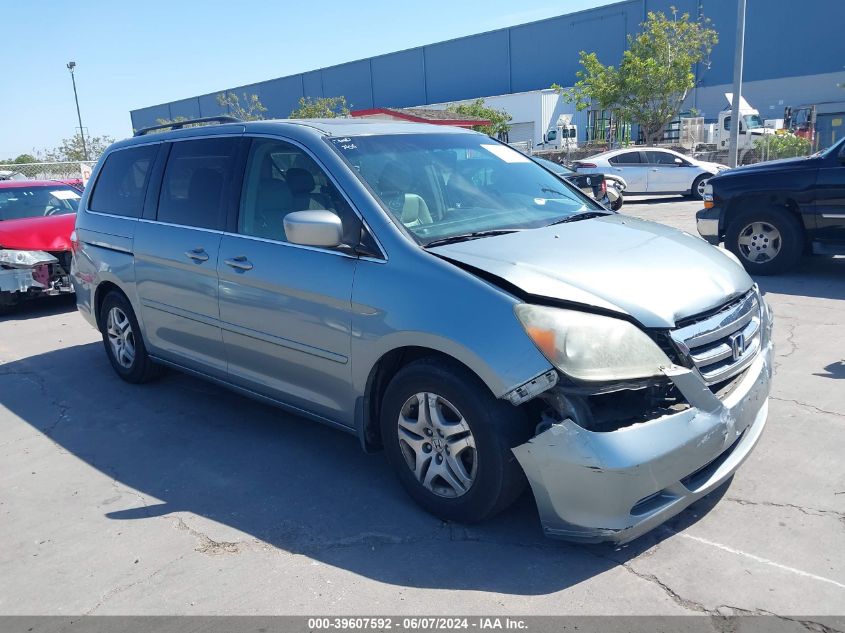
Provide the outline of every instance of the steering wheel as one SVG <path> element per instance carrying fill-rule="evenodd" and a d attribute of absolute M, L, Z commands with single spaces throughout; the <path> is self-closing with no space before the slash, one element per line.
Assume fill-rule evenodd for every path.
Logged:
<path fill-rule="evenodd" d="M 62 207 L 55 206 L 53 205 L 49 205 L 45 210 L 44 216 L 51 216 L 63 211 Z"/>

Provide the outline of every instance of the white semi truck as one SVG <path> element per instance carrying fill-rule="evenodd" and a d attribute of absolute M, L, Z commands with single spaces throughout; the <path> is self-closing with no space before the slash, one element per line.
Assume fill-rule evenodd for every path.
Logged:
<path fill-rule="evenodd" d="M 747 164 L 755 161 L 757 149 L 757 140 L 766 135 L 774 134 L 775 130 L 770 127 L 766 127 L 757 109 L 754 108 L 740 95 L 738 147 L 738 164 Z M 733 93 L 725 93 L 729 108 L 720 111 L 718 121 L 704 142 L 697 145 L 695 156 L 702 160 L 719 163 L 726 163 L 729 155 L 731 128 L 733 124 L 731 106 L 733 99 Z"/>

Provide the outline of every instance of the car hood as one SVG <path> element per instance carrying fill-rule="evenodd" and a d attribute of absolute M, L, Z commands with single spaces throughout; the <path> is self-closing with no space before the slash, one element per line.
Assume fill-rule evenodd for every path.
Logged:
<path fill-rule="evenodd" d="M 817 163 L 817 157 L 798 157 L 796 158 L 788 158 L 765 161 L 749 165 L 739 166 L 724 173 L 724 176 L 733 176 L 755 172 L 774 171 L 801 168 L 813 168 Z"/>
<path fill-rule="evenodd" d="M 705 170 L 715 174 L 721 171 L 728 169 L 728 166 L 718 163 L 698 160 L 696 163 L 699 167 Z"/>
<path fill-rule="evenodd" d="M 0 247 L 8 249 L 50 251 L 70 251 L 70 235 L 74 228 L 76 214 L 71 214 L 47 216 L 0 221 Z"/>
<path fill-rule="evenodd" d="M 698 238 L 666 226 L 626 216 L 614 214 L 586 220 L 430 248 L 432 252 L 444 258 L 475 268 L 502 279 L 530 295 L 590 306 L 631 316 L 646 327 L 672 328 L 678 320 L 704 312 L 748 291 L 754 284 L 745 271 L 730 255 Z"/>

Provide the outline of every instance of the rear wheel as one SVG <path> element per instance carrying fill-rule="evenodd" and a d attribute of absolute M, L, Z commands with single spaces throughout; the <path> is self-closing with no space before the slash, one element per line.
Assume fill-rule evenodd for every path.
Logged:
<path fill-rule="evenodd" d="M 382 437 L 388 459 L 406 491 L 422 507 L 441 519 L 469 523 L 481 521 L 494 515 L 510 505 L 524 489 L 525 477 L 510 448 L 529 438 L 520 410 L 495 398 L 476 377 L 459 364 L 436 358 L 426 358 L 411 363 L 397 373 L 386 390 L 381 411 Z"/>
<path fill-rule="evenodd" d="M 622 208 L 624 200 L 622 194 L 619 194 L 617 199 L 611 202 L 609 206 L 614 211 L 618 211 Z"/>
<path fill-rule="evenodd" d="M 105 349 L 112 366 L 120 377 L 130 383 L 144 383 L 156 378 L 161 374 L 162 368 L 151 360 L 146 349 L 135 314 L 127 298 L 120 292 L 112 291 L 103 300 L 100 311 L 100 321 Z"/>
<path fill-rule="evenodd" d="M 766 275 L 782 273 L 795 266 L 800 259 L 803 249 L 803 229 L 799 221 L 785 209 L 775 207 L 767 209 L 744 211 L 735 218 L 728 228 L 725 239 L 725 246 L 738 257 L 748 272 L 753 274 Z"/>

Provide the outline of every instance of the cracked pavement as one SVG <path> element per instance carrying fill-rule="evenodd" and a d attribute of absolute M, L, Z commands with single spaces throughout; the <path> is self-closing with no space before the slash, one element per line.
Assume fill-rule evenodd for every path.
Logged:
<path fill-rule="evenodd" d="M 380 455 L 366 456 L 352 437 L 248 400 L 204 382 L 172 372 L 156 383 L 139 387 L 119 382 L 108 364 L 97 335 L 64 299 L 31 306 L 0 321 L 0 570 L 0 614 L 527 614 L 706 614 L 719 616 L 772 613 L 809 631 L 831 631 L 813 619 L 845 612 L 845 340 L 845 259 L 807 261 L 796 274 L 759 281 L 774 309 L 777 362 L 769 425 L 756 450 L 730 484 L 627 547 L 581 546 L 544 539 L 530 494 L 491 522 L 473 526 L 447 525 L 422 512 L 404 494 Z M 659 202 L 627 201 L 623 211 L 694 232 L 695 203 L 673 199 Z"/>

